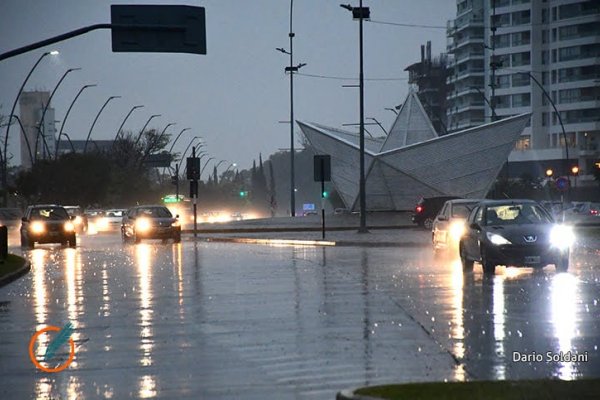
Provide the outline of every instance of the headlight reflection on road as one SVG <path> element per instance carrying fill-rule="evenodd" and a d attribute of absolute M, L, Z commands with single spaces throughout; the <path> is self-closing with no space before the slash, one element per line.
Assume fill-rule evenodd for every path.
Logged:
<path fill-rule="evenodd" d="M 492 303 L 493 317 L 493 332 L 495 344 L 495 351 L 499 360 L 506 360 L 504 343 L 505 337 L 505 305 L 504 286 L 505 276 L 501 275 L 494 276 Z M 504 362 L 494 366 L 495 374 L 495 379 L 502 380 L 506 379 L 506 367 Z"/>
<path fill-rule="evenodd" d="M 550 287 L 551 293 L 551 319 L 556 337 L 558 341 L 558 348 L 555 353 L 573 351 L 572 346 L 572 340 L 576 334 L 576 307 L 575 307 L 577 288 L 577 282 L 575 277 L 566 273 L 562 273 L 554 276 Z M 576 378 L 576 372 L 572 362 L 559 362 L 558 378 L 564 380 L 570 380 Z"/>
<path fill-rule="evenodd" d="M 47 271 L 46 270 L 46 265 L 47 251 L 44 249 L 35 249 L 30 252 L 31 256 L 31 260 L 33 277 L 33 284 L 35 300 L 34 303 L 37 326 L 35 330 L 40 330 L 46 326 L 47 304 L 45 279 Z"/>
<path fill-rule="evenodd" d="M 137 245 L 135 250 L 136 260 L 135 260 L 138 269 L 140 305 L 141 329 L 140 335 L 141 339 L 140 349 L 142 350 L 142 357 L 140 360 L 141 365 L 145 366 L 149 366 L 153 364 L 152 355 L 152 350 L 154 346 L 154 342 L 152 328 L 152 297 L 151 288 L 152 270 L 151 266 L 152 260 L 151 245 L 142 243 Z"/>
<path fill-rule="evenodd" d="M 155 397 L 157 394 L 155 377 L 150 375 L 145 375 L 140 378 L 139 385 L 139 391 L 138 396 L 141 398 L 148 398 Z"/>
<path fill-rule="evenodd" d="M 463 311 L 463 291 L 464 277 L 460 260 L 454 260 L 451 262 L 452 302 L 453 309 L 451 323 L 451 331 L 450 335 L 453 340 L 453 352 L 458 359 L 463 359 L 465 355 L 464 330 Z M 461 365 L 456 368 L 454 374 L 454 379 L 458 381 L 464 381 L 466 378 L 466 374 L 462 362 Z"/>

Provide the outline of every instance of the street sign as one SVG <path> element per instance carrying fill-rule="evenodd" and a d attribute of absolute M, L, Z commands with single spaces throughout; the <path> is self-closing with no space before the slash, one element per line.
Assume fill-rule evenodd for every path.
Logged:
<path fill-rule="evenodd" d="M 162 199 L 164 204 L 176 203 L 180 202 L 184 200 L 184 196 L 183 195 L 179 195 L 171 194 L 163 197 Z"/>
<path fill-rule="evenodd" d="M 200 179 L 200 159 L 197 157 L 188 157 L 186 161 L 187 177 L 188 180 L 194 180 L 196 181 Z"/>
<path fill-rule="evenodd" d="M 568 190 L 570 183 L 568 178 L 564 176 L 562 176 L 556 179 L 556 187 L 559 191 L 563 191 L 563 192 Z"/>
<path fill-rule="evenodd" d="M 316 208 L 314 203 L 307 203 L 303 204 L 303 211 L 315 211 Z"/>
<path fill-rule="evenodd" d="M 314 155 L 314 182 L 328 181 L 332 180 L 331 179 L 331 159 L 330 155 Z"/>
<path fill-rule="evenodd" d="M 151 154 L 146 157 L 143 162 L 144 166 L 148 168 L 166 168 L 170 166 L 172 161 L 172 155 L 168 153 L 160 153 L 158 154 Z"/>
<path fill-rule="evenodd" d="M 148 52 L 206 54 L 206 34 L 205 9 L 201 7 L 176 5 L 111 5 L 111 16 L 112 48 L 113 52 Z"/>

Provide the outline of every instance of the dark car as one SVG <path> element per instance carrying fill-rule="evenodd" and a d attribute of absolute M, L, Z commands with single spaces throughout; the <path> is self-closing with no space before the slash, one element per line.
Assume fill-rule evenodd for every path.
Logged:
<path fill-rule="evenodd" d="M 459 198 L 455 196 L 442 196 L 440 197 L 421 198 L 415 207 L 414 213 L 412 217 L 412 222 L 417 224 L 422 227 L 424 227 L 431 231 L 434 220 L 446 201 Z"/>
<path fill-rule="evenodd" d="M 574 235 L 571 227 L 555 223 L 549 212 L 537 202 L 530 200 L 491 200 L 481 202 L 473 210 L 469 216 L 465 233 L 461 239 L 459 246 L 459 252 L 464 271 L 471 271 L 475 261 L 481 263 L 485 274 L 494 274 L 496 265 L 541 268 L 549 264 L 554 264 L 557 271 L 562 272 L 567 271 L 569 264 L 569 256 L 570 248 L 574 240 Z"/>
<path fill-rule="evenodd" d="M 123 218 L 121 229 L 123 242 L 133 242 L 138 243 L 143 239 L 172 239 L 178 244 L 181 240 L 181 227 L 177 216 L 173 216 L 167 207 L 156 205 L 149 205 L 147 206 L 137 206 L 129 209 Z"/>
<path fill-rule="evenodd" d="M 472 210 L 481 200 L 471 199 L 457 199 L 446 201 L 443 207 L 434 220 L 432 230 L 432 242 L 434 251 L 438 252 L 446 250 L 450 250 L 457 251 L 459 241 L 465 231 L 466 222 Z"/>
<path fill-rule="evenodd" d="M 88 229 L 88 219 L 80 206 L 64 206 L 65 209 L 70 216 L 73 217 L 73 221 L 75 228 L 78 233 L 86 232 Z"/>
<path fill-rule="evenodd" d="M 72 219 L 64 208 L 58 205 L 34 205 L 28 207 L 23 216 L 20 230 L 21 246 L 30 248 L 34 247 L 35 243 L 60 243 L 72 247 L 76 247 L 76 237 L 75 226 Z"/>

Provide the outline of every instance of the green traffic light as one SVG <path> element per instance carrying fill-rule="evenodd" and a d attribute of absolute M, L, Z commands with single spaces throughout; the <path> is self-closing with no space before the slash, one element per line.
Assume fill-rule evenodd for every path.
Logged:
<path fill-rule="evenodd" d="M 322 193 L 322 197 L 324 198 L 328 198 L 328 193 L 329 192 L 325 191 L 323 192 Z"/>

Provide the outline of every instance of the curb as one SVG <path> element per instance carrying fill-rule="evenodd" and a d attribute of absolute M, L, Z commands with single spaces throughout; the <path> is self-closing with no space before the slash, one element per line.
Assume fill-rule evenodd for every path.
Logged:
<path fill-rule="evenodd" d="M 209 242 L 234 243 L 249 244 L 274 245 L 297 245 L 301 246 L 354 247 L 394 247 L 407 248 L 430 247 L 430 243 L 400 242 L 372 242 L 350 241 L 305 240 L 291 239 L 254 238 L 234 237 L 201 237 L 197 239 Z"/>
<path fill-rule="evenodd" d="M 196 231 L 197 233 L 206 234 L 235 233 L 251 233 L 274 232 L 306 232 L 304 231 L 313 232 L 321 232 L 322 227 L 309 227 L 277 227 L 243 228 L 206 229 L 198 228 Z M 385 226 L 369 226 L 368 229 L 377 230 L 391 230 L 396 229 L 400 230 L 411 229 L 421 229 L 415 225 L 387 225 Z M 340 226 L 336 227 L 326 227 L 326 231 L 341 231 L 358 230 L 358 226 Z M 195 231 L 192 229 L 182 229 L 182 233 L 190 234 Z"/>
<path fill-rule="evenodd" d="M 27 260 L 26 259 L 23 265 L 23 266 L 16 271 L 13 272 L 1 278 L 0 279 L 0 288 L 7 285 L 17 279 L 29 272 L 31 269 L 31 263 Z"/>
<path fill-rule="evenodd" d="M 368 396 L 363 396 L 355 394 L 353 391 L 357 389 L 347 389 L 341 391 L 336 394 L 336 400 L 381 400 L 381 398 L 379 398 Z"/>

